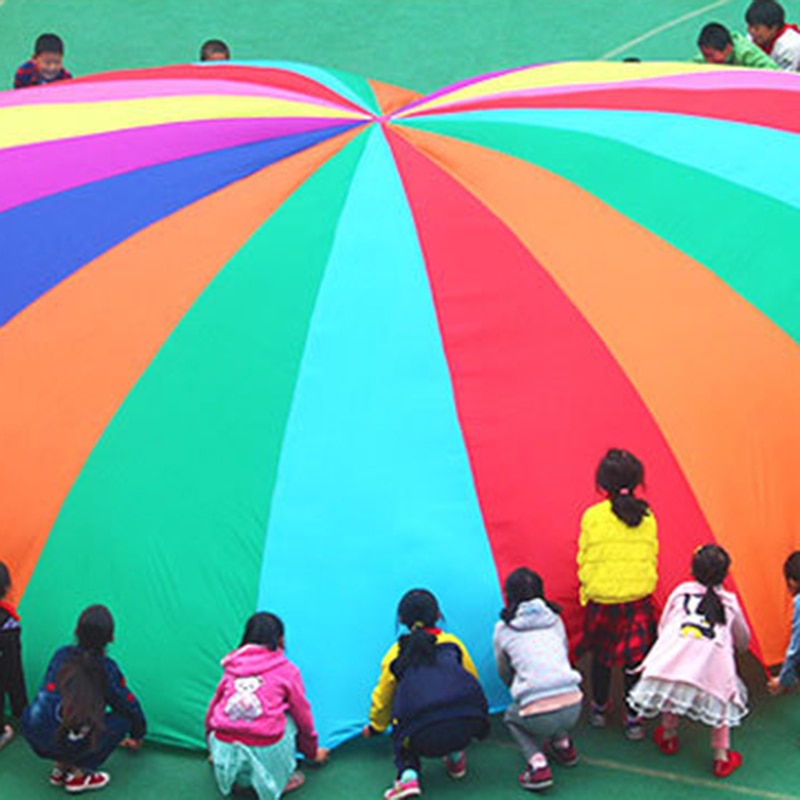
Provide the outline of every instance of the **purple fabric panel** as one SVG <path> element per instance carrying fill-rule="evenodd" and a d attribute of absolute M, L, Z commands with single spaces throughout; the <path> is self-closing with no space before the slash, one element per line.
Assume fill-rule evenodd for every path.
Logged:
<path fill-rule="evenodd" d="M 263 119 L 209 120 L 151 126 L 22 146 L 0 151 L 0 212 L 46 196 L 127 172 L 200 154 L 304 132 L 319 130 L 330 127 L 340 131 L 342 120 L 277 118 Z"/>

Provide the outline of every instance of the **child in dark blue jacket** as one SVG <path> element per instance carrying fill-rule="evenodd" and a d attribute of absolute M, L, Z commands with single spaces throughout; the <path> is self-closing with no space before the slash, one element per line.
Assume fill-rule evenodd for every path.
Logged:
<path fill-rule="evenodd" d="M 52 658 L 39 692 L 23 714 L 22 732 L 31 747 L 39 756 L 56 761 L 49 778 L 53 786 L 63 786 L 69 793 L 79 793 L 89 789 L 100 789 L 109 782 L 110 776 L 98 768 L 120 744 L 137 750 L 146 732 L 145 717 L 138 701 L 128 688 L 117 664 L 105 654 L 107 645 L 113 640 L 114 622 L 107 607 L 96 605 L 88 608 L 81 614 L 76 630 L 77 645 L 59 648 Z"/>
<path fill-rule="evenodd" d="M 421 757 L 443 757 L 448 774 L 454 778 L 462 778 L 466 772 L 465 748 L 474 739 L 484 739 L 489 729 L 487 701 L 479 682 L 476 669 L 464 645 L 454 636 L 435 627 L 441 615 L 434 594 L 422 588 L 406 593 L 398 606 L 398 619 L 410 631 L 391 647 L 382 661 L 380 678 L 372 696 L 370 723 L 362 733 L 368 737 L 384 731 L 391 723 L 398 780 L 383 796 L 388 800 L 399 800 L 420 795 L 419 777 Z"/>

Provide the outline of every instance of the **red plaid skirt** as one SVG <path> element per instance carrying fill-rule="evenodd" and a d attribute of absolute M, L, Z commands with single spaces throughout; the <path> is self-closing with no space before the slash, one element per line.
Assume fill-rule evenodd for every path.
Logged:
<path fill-rule="evenodd" d="M 588 603 L 585 616 L 583 638 L 576 650 L 578 655 L 591 651 L 599 662 L 607 666 L 633 666 L 642 661 L 655 640 L 657 627 L 655 608 L 651 596 L 631 602 L 616 604 L 601 604 L 593 602 Z"/>

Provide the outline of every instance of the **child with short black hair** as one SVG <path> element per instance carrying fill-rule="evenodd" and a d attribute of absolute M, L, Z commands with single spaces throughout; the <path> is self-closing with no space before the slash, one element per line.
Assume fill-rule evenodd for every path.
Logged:
<path fill-rule="evenodd" d="M 703 27 L 698 37 L 697 44 L 702 54 L 702 59 L 709 63 L 777 70 L 778 68 L 774 61 L 755 44 L 743 35 L 735 31 L 730 31 L 720 23 L 712 22 Z"/>
<path fill-rule="evenodd" d="M 655 640 L 656 618 L 652 596 L 657 582 L 658 541 L 656 520 L 647 502 L 634 494 L 644 480 L 644 466 L 631 452 L 612 448 L 604 456 L 596 472 L 596 487 L 605 494 L 605 499 L 587 509 L 582 518 L 577 561 L 581 604 L 586 606 L 583 638 L 578 647 L 578 653 L 588 652 L 592 654 L 591 676 L 593 697 L 589 721 L 593 727 L 605 727 L 610 705 L 611 670 L 616 666 L 623 666 L 626 695 L 638 680 L 637 668 Z M 626 737 L 637 741 L 643 739 L 645 734 L 641 718 L 628 706 L 624 729 Z"/>
<path fill-rule="evenodd" d="M 22 733 L 36 754 L 55 761 L 49 777 L 51 785 L 65 788 L 68 793 L 81 793 L 88 790 L 101 789 L 109 783 L 110 775 L 98 769 L 119 745 L 138 750 L 146 731 L 146 721 L 140 704 L 128 687 L 117 663 L 106 655 L 106 649 L 114 639 L 114 622 L 110 611 L 103 605 L 93 605 L 84 610 L 79 618 L 75 633 L 77 645 L 61 647 L 53 655 L 40 688 L 32 703 L 25 709 L 22 719 Z"/>
<path fill-rule="evenodd" d="M 219 790 L 226 796 L 238 788 L 252 788 L 260 800 L 274 800 L 304 783 L 306 777 L 296 769 L 296 750 L 319 765 L 326 761 L 329 750 L 318 747 L 318 738 L 299 669 L 286 658 L 284 626 L 279 617 L 267 612 L 259 612 L 248 618 L 240 646 L 222 659 L 224 673 L 206 714 L 207 740 Z"/>
<path fill-rule="evenodd" d="M 385 800 L 401 800 L 421 794 L 419 780 L 422 757 L 443 757 L 446 769 L 451 778 L 460 779 L 466 774 L 465 749 L 472 740 L 485 738 L 489 731 L 488 704 L 479 682 L 476 668 L 463 643 L 456 637 L 436 627 L 441 615 L 436 597 L 426 589 L 414 589 L 404 595 L 398 606 L 398 620 L 409 630 L 389 650 L 382 660 L 380 678 L 373 692 L 369 724 L 361 733 L 368 738 L 387 730 L 391 721 L 397 780 L 384 794 Z"/>
<path fill-rule="evenodd" d="M 200 61 L 210 61 L 230 60 L 230 49 L 224 41 L 217 39 L 211 39 L 203 43 L 200 52 Z"/>
<path fill-rule="evenodd" d="M 774 0 L 753 0 L 745 14 L 748 33 L 753 42 L 767 54 L 777 64 L 778 68 L 787 71 L 800 71 L 800 31 L 795 24 L 787 24 L 785 20 L 785 12 L 782 6 Z"/>
<path fill-rule="evenodd" d="M 14 87 L 16 89 L 47 84 L 72 78 L 71 73 L 63 67 L 64 45 L 62 39 L 55 34 L 46 33 L 39 36 L 35 42 L 34 53 L 31 59 L 20 66 L 15 74 Z"/>
<path fill-rule="evenodd" d="M 27 695 L 21 660 L 21 632 L 20 619 L 14 606 L 6 601 L 11 585 L 11 577 L 7 565 L 0 561 L 0 748 L 4 747 L 14 736 L 14 728 L 5 722 L 5 713 L 6 697 L 8 697 L 13 715 L 19 719 L 27 703 Z"/>
<path fill-rule="evenodd" d="M 783 573 L 787 588 L 793 599 L 793 612 L 792 616 L 790 640 L 779 676 L 772 676 L 768 681 L 767 688 L 771 694 L 776 695 L 789 689 L 796 684 L 799 678 L 798 671 L 800 667 L 800 551 L 795 551 L 786 560 L 783 567 Z"/>
<path fill-rule="evenodd" d="M 578 754 L 569 734 L 579 718 L 582 702 L 581 675 L 570 666 L 567 635 L 558 605 L 546 599 L 542 578 L 530 569 L 521 567 L 509 574 L 505 582 L 506 605 L 495 628 L 493 640 L 498 671 L 502 681 L 509 687 L 513 701 L 505 713 L 504 720 L 514 738 L 520 746 L 527 763 L 518 780 L 523 789 L 538 791 L 552 786 L 553 780 L 547 754 L 563 766 L 574 766 L 578 761 Z"/>
<path fill-rule="evenodd" d="M 678 751 L 678 716 L 685 716 L 712 726 L 713 774 L 719 778 L 727 777 L 743 763 L 741 754 L 730 749 L 730 727 L 738 725 L 747 713 L 747 691 L 736 671 L 735 650 L 746 650 L 750 639 L 750 631 L 736 595 L 722 588 L 731 563 L 727 551 L 716 545 L 706 545 L 697 549 L 692 559 L 691 570 L 694 580 L 682 583 L 670 594 L 660 621 L 658 639 L 643 663 L 640 680 L 630 693 L 628 702 L 647 718 L 662 714 L 662 724 L 655 730 L 654 739 L 663 754 L 672 755 Z"/>

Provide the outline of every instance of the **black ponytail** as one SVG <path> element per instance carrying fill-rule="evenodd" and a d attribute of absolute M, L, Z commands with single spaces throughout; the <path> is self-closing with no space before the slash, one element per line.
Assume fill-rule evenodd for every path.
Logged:
<path fill-rule="evenodd" d="M 420 627 L 413 629 L 409 634 L 402 635 L 399 640 L 399 654 L 394 665 L 397 675 L 401 674 L 409 667 L 435 664 L 436 636 Z"/>
<path fill-rule="evenodd" d="M 61 698 L 61 717 L 57 735 L 58 739 L 63 741 L 69 734 L 79 734 L 87 736 L 91 747 L 95 747 L 105 727 L 106 689 L 106 677 L 101 656 L 92 651 L 78 648 L 63 664 L 56 675 L 56 682 Z"/>
<path fill-rule="evenodd" d="M 544 585 L 540 576 L 526 567 L 521 567 L 509 574 L 505 581 L 504 590 L 506 598 L 506 606 L 500 613 L 501 619 L 508 624 L 513 620 L 521 604 L 530 600 L 540 598 L 555 613 L 560 614 L 561 610 L 559 605 L 546 599 L 544 592 Z"/>
<path fill-rule="evenodd" d="M 599 465 L 596 476 L 596 485 L 608 493 L 611 500 L 613 513 L 629 527 L 638 527 L 644 517 L 650 513 L 649 505 L 645 500 L 635 497 L 633 490 L 644 481 L 644 469 L 642 463 L 630 452 L 620 449 L 610 449 Z"/>
<path fill-rule="evenodd" d="M 408 667 L 435 663 L 436 636 L 428 632 L 425 628 L 433 628 L 441 617 L 438 602 L 433 594 L 425 589 L 415 589 L 405 593 L 398 606 L 398 621 L 410 629 L 410 633 L 401 636 L 399 640 L 399 654 L 393 668 L 400 674 Z"/>
<path fill-rule="evenodd" d="M 698 606 L 698 612 L 704 616 L 707 621 L 713 625 L 726 623 L 726 614 L 724 604 L 714 588 L 720 585 L 728 574 L 731 561 L 729 556 L 725 550 L 717 545 L 706 545 L 701 547 L 695 552 L 692 562 L 692 575 L 701 584 L 706 587 L 706 591 Z"/>

